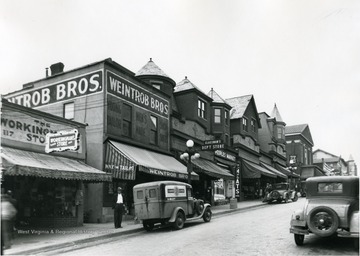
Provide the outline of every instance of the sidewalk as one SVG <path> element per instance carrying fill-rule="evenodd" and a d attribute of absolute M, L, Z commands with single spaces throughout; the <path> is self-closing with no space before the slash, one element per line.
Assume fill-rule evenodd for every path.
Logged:
<path fill-rule="evenodd" d="M 134 220 L 129 220 L 129 219 L 122 222 L 123 228 L 115 229 L 113 223 L 105 223 L 93 224 L 85 223 L 82 227 L 62 228 L 49 230 L 45 229 L 23 230 L 18 230 L 16 237 L 12 242 L 13 244 L 11 248 L 4 251 L 4 255 L 32 255 L 80 244 L 86 243 L 112 237 L 135 233 L 137 232 L 144 231 L 142 224 L 140 223 L 135 224 Z M 236 209 L 230 209 L 230 204 L 215 206 L 212 207 L 213 216 L 220 215 L 251 208 L 267 205 L 259 199 L 257 200 L 238 202 Z"/>

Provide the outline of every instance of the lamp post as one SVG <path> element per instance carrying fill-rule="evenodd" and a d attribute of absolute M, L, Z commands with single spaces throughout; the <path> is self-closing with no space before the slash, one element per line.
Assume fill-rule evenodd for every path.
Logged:
<path fill-rule="evenodd" d="M 184 153 L 180 155 L 180 159 L 185 160 L 187 163 L 188 182 L 190 184 L 191 184 L 191 180 L 192 164 L 191 160 L 194 159 L 196 159 L 200 157 L 200 154 L 194 150 L 194 143 L 192 140 L 188 140 L 186 143 L 187 149 Z"/>

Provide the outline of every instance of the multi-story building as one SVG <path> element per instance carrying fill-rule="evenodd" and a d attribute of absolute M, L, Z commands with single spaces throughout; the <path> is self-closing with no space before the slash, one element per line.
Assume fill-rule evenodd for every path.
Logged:
<path fill-rule="evenodd" d="M 323 176 L 324 174 L 323 170 L 317 166 L 313 164 L 312 151 L 314 144 L 311 134 L 310 129 L 308 124 L 301 124 L 299 125 L 285 126 L 285 135 L 286 143 L 287 159 L 290 170 L 300 175 L 301 189 L 304 190 L 304 182 L 307 178 L 315 176 Z"/>
<path fill-rule="evenodd" d="M 299 177 L 299 175 L 290 171 L 289 170 L 287 164 L 287 156 L 285 136 L 285 128 L 286 124 L 283 120 L 277 107 L 275 103 L 275 105 L 270 116 L 265 112 L 259 113 L 261 127 L 258 131 L 259 135 L 259 140 L 261 156 L 261 164 L 265 167 L 273 171 L 278 171 L 285 175 L 283 177 L 279 177 L 280 181 L 285 177 L 285 180 L 291 182 L 293 186 L 295 182 Z"/>

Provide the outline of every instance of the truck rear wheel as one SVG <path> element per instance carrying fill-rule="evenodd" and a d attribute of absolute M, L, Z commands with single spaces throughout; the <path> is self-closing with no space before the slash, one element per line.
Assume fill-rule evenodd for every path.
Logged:
<path fill-rule="evenodd" d="M 176 216 L 176 218 L 174 224 L 174 228 L 177 230 L 179 230 L 183 228 L 185 220 L 184 214 L 183 213 L 179 211 Z"/>

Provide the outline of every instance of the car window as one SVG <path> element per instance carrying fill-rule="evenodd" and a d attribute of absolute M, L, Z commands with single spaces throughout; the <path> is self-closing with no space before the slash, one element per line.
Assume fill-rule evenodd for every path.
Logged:
<path fill-rule="evenodd" d="M 152 198 L 156 198 L 156 189 L 150 189 L 149 192 L 149 197 Z"/>
<path fill-rule="evenodd" d="M 343 184 L 340 182 L 331 182 L 333 183 L 327 182 L 323 182 L 325 183 L 318 183 L 318 192 L 329 193 L 341 193 L 343 190 Z"/>
<path fill-rule="evenodd" d="M 142 190 L 138 190 L 140 191 L 137 191 L 137 199 L 143 199 L 144 197 L 144 192 Z"/>

